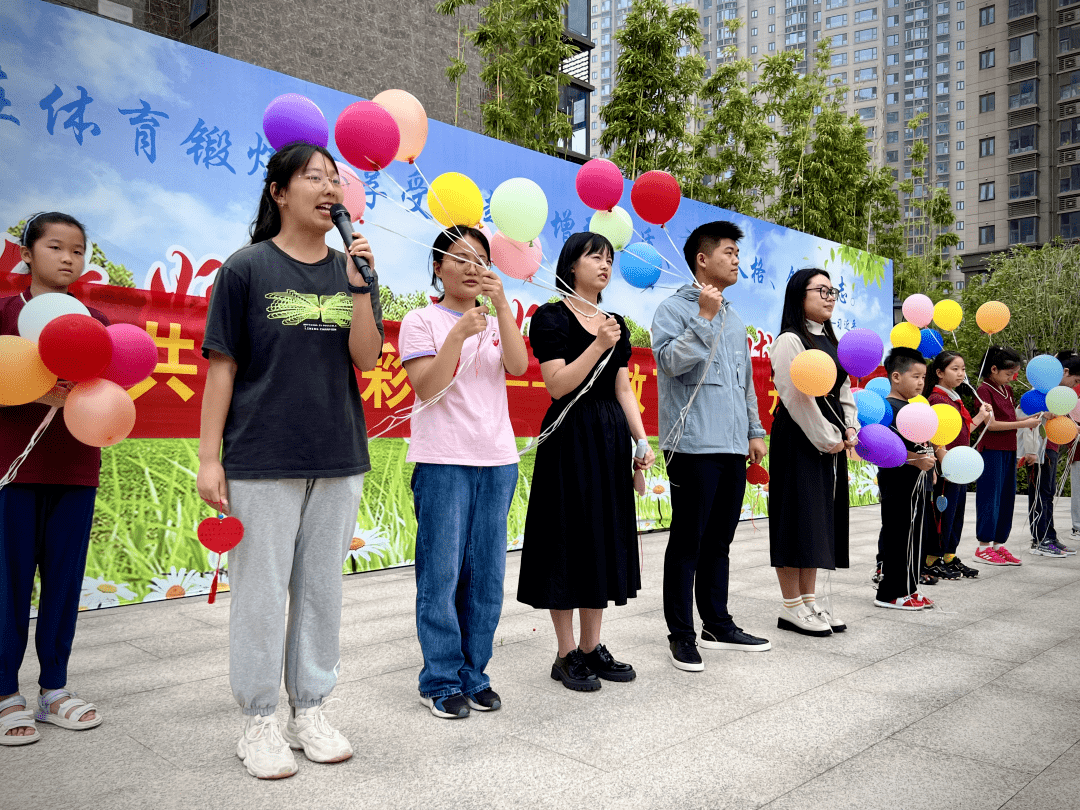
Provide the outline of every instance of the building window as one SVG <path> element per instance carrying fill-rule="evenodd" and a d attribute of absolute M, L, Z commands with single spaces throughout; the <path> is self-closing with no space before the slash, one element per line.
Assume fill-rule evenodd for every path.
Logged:
<path fill-rule="evenodd" d="M 758 16 L 758 10 L 755 9 L 751 11 L 751 18 L 757 18 Z"/>
<path fill-rule="evenodd" d="M 877 8 L 860 11 L 855 13 L 854 18 L 855 24 L 863 24 L 877 20 Z"/>
<path fill-rule="evenodd" d="M 1038 195 L 1038 172 L 1033 170 L 1019 173 L 1011 176 L 1009 186 L 1009 199 L 1019 199 Z"/>
<path fill-rule="evenodd" d="M 1020 83 L 1015 92 L 1010 92 L 1008 108 L 1011 109 L 1038 103 L 1038 79 L 1030 79 Z"/>
<path fill-rule="evenodd" d="M 935 144 L 935 153 L 938 155 L 949 155 L 949 143 L 946 139 L 946 141 L 940 141 Z"/>
<path fill-rule="evenodd" d="M 964 170 L 965 166 L 965 162 L 961 160 L 956 162 L 956 171 L 960 171 Z"/>
<path fill-rule="evenodd" d="M 1008 17 L 1009 19 L 1034 13 L 1035 9 L 1035 0 L 1009 0 L 1008 7 Z"/>
<path fill-rule="evenodd" d="M 979 96 L 979 100 L 980 114 L 995 110 L 995 93 L 990 93 Z"/>
<path fill-rule="evenodd" d="M 959 111 L 964 109 L 964 103 L 966 103 L 962 100 L 956 102 L 956 110 Z"/>
<path fill-rule="evenodd" d="M 758 30 L 756 27 L 751 29 L 751 35 L 753 36 L 757 36 L 758 34 Z"/>
<path fill-rule="evenodd" d="M 991 182 L 980 183 L 979 188 L 979 201 L 987 201 L 995 199 L 995 182 L 991 181 Z"/>
<path fill-rule="evenodd" d="M 775 24 L 770 24 L 768 27 L 768 33 L 775 33 Z"/>
<path fill-rule="evenodd" d="M 1080 24 L 1075 24 L 1071 26 L 1065 27 L 1059 29 L 1059 53 L 1073 50 L 1080 47 Z M 1034 39 L 1034 34 L 1030 34 L 1025 37 L 1021 37 L 1016 39 Z M 1032 55 L 1025 58 L 1034 58 L 1034 44 L 1031 45 Z M 1010 40 L 1010 48 L 1011 48 L 1013 40 Z"/>
<path fill-rule="evenodd" d="M 830 64 L 834 67 L 846 65 L 848 62 L 848 54 L 846 53 L 841 53 L 833 54 L 830 58 Z"/>
<path fill-rule="evenodd" d="M 965 48 L 965 41 L 960 39 L 957 43 L 957 50 L 964 50 Z"/>
<path fill-rule="evenodd" d="M 956 124 L 956 130 L 961 131 L 965 129 L 965 122 L 963 121 L 957 121 Z"/>
<path fill-rule="evenodd" d="M 886 124 L 894 124 L 899 123 L 899 111 L 886 112 Z"/>
<path fill-rule="evenodd" d="M 957 248 L 958 251 L 963 251 L 965 246 L 963 241 L 958 243 Z M 956 282 L 958 289 L 962 289 L 963 281 Z"/>
<path fill-rule="evenodd" d="M 768 14 L 770 15 L 774 15 L 775 13 L 775 6 L 771 6 L 769 7 L 768 8 Z"/>
<path fill-rule="evenodd" d="M 947 35 L 949 32 L 949 22 L 939 22 L 936 27 L 936 34 L 940 36 Z"/>
<path fill-rule="evenodd" d="M 757 54 L 758 50 L 758 46 L 754 45 L 753 47 L 752 45 L 750 50 L 751 54 Z"/>
<path fill-rule="evenodd" d="M 873 61 L 877 59 L 877 47 L 869 48 L 854 51 L 854 62 Z"/>
<path fill-rule="evenodd" d="M 956 181 L 956 185 L 955 183 L 956 190 L 964 190 L 965 185 L 965 181 L 961 180 L 960 181 Z"/>
<path fill-rule="evenodd" d="M 1008 61 L 1010 65 L 1034 59 L 1036 55 L 1035 42 L 1035 33 L 1008 39 L 1009 51 Z M 1068 29 L 1062 29 L 1059 33 L 1063 38 L 1061 42 L 1063 46 L 1066 40 L 1065 33 Z M 1076 45 L 1062 47 L 1061 51 L 1070 49 Z M 1078 32 L 1078 43 L 1080 43 L 1080 29 Z"/>
<path fill-rule="evenodd" d="M 1059 124 L 1060 138 L 1059 145 L 1067 145 L 1080 143 L 1080 118 L 1075 118 L 1062 121 Z"/>
<path fill-rule="evenodd" d="M 857 43 L 873 41 L 877 39 L 877 28 L 870 28 L 868 29 L 856 30 L 854 40 Z"/>
<path fill-rule="evenodd" d="M 981 70 L 991 68 L 995 66 L 995 49 L 981 52 L 979 55 L 979 69 Z"/>
<path fill-rule="evenodd" d="M 891 144 L 898 143 L 899 139 L 899 131 L 888 131 L 886 134 L 886 143 Z"/>
<path fill-rule="evenodd" d="M 1028 244 L 1037 242 L 1037 231 L 1038 217 L 1026 217 L 1019 219 L 1009 220 L 1009 244 Z"/>
<path fill-rule="evenodd" d="M 898 162 L 898 150 L 887 150 L 886 153 L 886 161 L 893 163 Z"/>
<path fill-rule="evenodd" d="M 1059 193 L 1080 191 L 1080 165 L 1076 165 L 1069 167 L 1062 167 L 1060 170 Z"/>
<path fill-rule="evenodd" d="M 993 156 L 995 153 L 995 137 L 990 137 L 988 138 L 980 139 L 979 144 L 979 156 L 984 157 Z"/>
<path fill-rule="evenodd" d="M 886 22 L 886 27 L 895 27 L 899 26 L 899 15 L 894 15 L 892 16 L 888 16 Z"/>
<path fill-rule="evenodd" d="M 1009 154 L 1012 155 L 1035 150 L 1036 125 L 1030 125 L 1009 130 Z"/>
<path fill-rule="evenodd" d="M 956 62 L 956 71 L 960 71 L 964 70 L 965 66 L 965 61 L 961 60 Z"/>
<path fill-rule="evenodd" d="M 995 16 L 995 7 L 993 5 L 979 9 L 979 23 L 980 27 L 993 24 Z"/>
<path fill-rule="evenodd" d="M 775 51 L 775 43 L 771 41 L 768 45 L 768 51 L 771 51 L 769 52 Z"/>
<path fill-rule="evenodd" d="M 840 47 L 848 45 L 847 33 L 843 34 L 833 35 L 831 38 L 830 47 Z"/>
<path fill-rule="evenodd" d="M 950 69 L 950 65 L 948 61 L 947 61 L 937 63 L 935 71 L 937 75 L 948 75 Z"/>
<path fill-rule="evenodd" d="M 890 73 L 886 75 L 886 81 L 887 85 L 895 85 L 899 83 L 899 73 Z"/>
<path fill-rule="evenodd" d="M 958 21 L 956 24 L 956 30 L 963 30 L 965 27 L 965 22 L 963 21 Z"/>
<path fill-rule="evenodd" d="M 993 244 L 995 240 L 995 225 L 979 226 L 979 245 Z"/>
<path fill-rule="evenodd" d="M 1060 214 L 1060 229 L 1062 238 L 1067 239 L 1073 239 L 1080 238 L 1080 212 L 1073 212 Z"/>
<path fill-rule="evenodd" d="M 825 28 L 829 29 L 837 27 L 842 27 L 847 25 L 847 14 L 841 14 L 828 17 L 825 20 Z"/>
<path fill-rule="evenodd" d="M 963 210 L 964 208 L 964 201 L 960 200 L 955 203 L 955 209 L 958 210 Z"/>
<path fill-rule="evenodd" d="M 947 55 L 949 52 L 949 42 L 938 42 L 936 45 L 936 55 Z"/>
<path fill-rule="evenodd" d="M 886 103 L 890 105 L 899 103 L 899 92 L 891 92 L 886 94 Z"/>
<path fill-rule="evenodd" d="M 964 230 L 965 226 L 965 222 L 961 220 L 962 221 L 957 221 L 955 225 L 955 230 L 959 231 L 960 230 Z"/>

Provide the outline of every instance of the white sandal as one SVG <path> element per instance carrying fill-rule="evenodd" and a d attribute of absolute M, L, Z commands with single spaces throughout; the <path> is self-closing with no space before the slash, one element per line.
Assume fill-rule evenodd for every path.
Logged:
<path fill-rule="evenodd" d="M 74 693 L 64 689 L 56 689 L 38 697 L 39 708 L 36 714 L 36 721 L 41 722 L 51 723 L 69 730 L 82 730 L 96 727 L 101 724 L 102 720 L 101 714 L 95 705 L 78 698 Z M 91 711 L 97 712 L 97 716 L 92 720 L 82 723 L 81 718 Z M 56 714 L 50 711 L 51 704 L 66 697 L 59 706 Z"/>
<path fill-rule="evenodd" d="M 22 710 L 12 712 L 0 717 L 0 745 L 12 746 L 25 745 L 39 741 L 41 736 L 36 727 L 33 713 L 27 709 L 27 700 L 20 695 L 15 695 L 0 702 L 0 712 L 13 706 L 22 706 Z M 8 731 L 20 728 L 30 728 L 35 731 L 30 735 L 9 735 Z"/>

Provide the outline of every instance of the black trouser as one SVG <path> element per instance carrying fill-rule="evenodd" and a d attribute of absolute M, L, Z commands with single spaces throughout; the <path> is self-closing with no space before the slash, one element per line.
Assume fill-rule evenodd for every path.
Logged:
<path fill-rule="evenodd" d="M 890 601 L 910 595 L 918 590 L 918 576 L 922 566 L 923 548 L 935 530 L 930 512 L 932 492 L 923 488 L 916 491 L 920 471 L 910 465 L 897 468 L 880 470 L 878 475 L 881 505 L 882 527 L 880 550 L 883 577 L 877 589 L 877 600 Z"/>
<path fill-rule="evenodd" d="M 1043 464 L 1029 465 L 1028 470 L 1028 516 L 1032 538 L 1038 542 L 1050 541 L 1055 542 L 1058 538 L 1053 519 L 1053 507 L 1059 451 L 1046 449 Z"/>
<path fill-rule="evenodd" d="M 696 638 L 693 616 L 694 595 L 704 628 L 714 633 L 723 633 L 735 626 L 727 609 L 730 546 L 740 517 L 746 482 L 746 456 L 733 454 L 697 454 L 675 453 L 666 467 L 672 487 L 672 517 L 664 567 L 664 609 L 670 640 Z"/>

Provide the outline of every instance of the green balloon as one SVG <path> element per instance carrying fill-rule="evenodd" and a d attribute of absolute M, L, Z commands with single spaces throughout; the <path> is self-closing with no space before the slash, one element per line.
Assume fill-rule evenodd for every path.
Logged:
<path fill-rule="evenodd" d="M 589 231 L 603 236 L 609 240 L 616 251 L 622 251 L 631 240 L 633 233 L 633 225 L 629 214 L 622 207 L 616 206 L 610 211 L 597 211 L 590 220 Z"/>
<path fill-rule="evenodd" d="M 541 233 L 546 222 L 548 207 L 546 196 L 540 186 L 528 178 L 519 177 L 507 180 L 500 184 L 492 194 L 490 201 L 490 214 L 492 220 L 499 230 L 512 240 L 523 243 L 529 243 Z"/>
<path fill-rule="evenodd" d="M 1047 410 L 1059 416 L 1063 416 L 1069 414 L 1076 406 L 1078 402 L 1078 395 L 1072 388 L 1065 386 L 1057 386 L 1049 391 L 1045 396 Z"/>

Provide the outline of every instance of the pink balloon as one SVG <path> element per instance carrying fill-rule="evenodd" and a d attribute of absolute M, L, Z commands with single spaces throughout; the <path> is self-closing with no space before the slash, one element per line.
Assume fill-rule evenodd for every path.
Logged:
<path fill-rule="evenodd" d="M 577 174 L 575 185 L 579 197 L 586 206 L 598 210 L 610 211 L 621 199 L 624 189 L 624 178 L 618 166 L 611 161 L 601 158 L 595 158 L 582 165 Z"/>
<path fill-rule="evenodd" d="M 938 417 L 929 404 L 923 403 L 908 403 L 896 415 L 896 427 L 902 436 L 912 442 L 919 444 L 928 442 L 938 430 Z"/>
<path fill-rule="evenodd" d="M 366 190 L 362 180 L 348 167 L 341 163 L 336 163 L 339 174 L 343 182 L 344 204 L 349 213 L 351 222 L 361 221 L 366 205 Z"/>
<path fill-rule="evenodd" d="M 144 380 L 152 374 L 158 362 L 158 349 L 152 337 L 143 329 L 135 325 L 119 323 L 108 326 L 107 331 L 113 348 L 111 361 L 100 377 L 127 389 Z"/>
<path fill-rule="evenodd" d="M 912 294 L 905 299 L 902 306 L 903 316 L 912 324 L 921 329 L 929 325 L 933 319 L 934 311 L 934 304 L 928 296 L 921 294 Z"/>
<path fill-rule="evenodd" d="M 383 169 L 395 159 L 400 143 L 400 131 L 395 120 L 387 110 L 371 101 L 359 101 L 348 106 L 339 116 L 335 124 L 335 141 L 342 156 L 347 162 L 364 171 L 375 171 Z"/>
<path fill-rule="evenodd" d="M 74 438 L 87 445 L 101 447 L 113 445 L 127 437 L 133 428 L 136 420 L 136 411 L 134 403 L 126 391 L 114 382 L 99 378 L 77 384 L 67 397 L 63 411 L 65 423 Z"/>
<path fill-rule="evenodd" d="M 539 238 L 535 238 L 528 244 L 517 242 L 508 238 L 501 232 L 497 232 L 490 238 L 491 256 L 491 262 L 505 275 L 514 279 L 529 280 L 539 269 L 542 258 L 542 250 Z"/>

